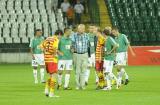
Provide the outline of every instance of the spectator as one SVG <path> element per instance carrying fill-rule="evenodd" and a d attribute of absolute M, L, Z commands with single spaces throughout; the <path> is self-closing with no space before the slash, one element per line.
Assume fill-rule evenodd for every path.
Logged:
<path fill-rule="evenodd" d="M 68 26 L 71 27 L 73 26 L 73 15 L 74 11 L 72 7 L 70 6 L 67 12 L 67 18 Z"/>
<path fill-rule="evenodd" d="M 63 14 L 63 15 L 64 20 L 67 15 L 66 14 L 70 6 L 70 2 L 69 4 L 68 0 L 64 0 L 64 1 L 65 2 L 61 3 L 61 7 Z"/>
<path fill-rule="evenodd" d="M 82 4 L 81 5 L 79 0 L 77 0 L 77 4 L 74 6 L 75 14 L 75 22 L 76 24 L 80 24 L 81 22 L 81 16 L 84 10 L 84 8 Z"/>

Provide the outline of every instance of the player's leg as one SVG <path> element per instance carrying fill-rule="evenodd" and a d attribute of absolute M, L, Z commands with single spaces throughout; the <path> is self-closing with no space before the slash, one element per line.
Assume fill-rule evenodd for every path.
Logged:
<path fill-rule="evenodd" d="M 119 65 L 116 66 L 117 70 L 117 88 L 118 90 L 121 85 L 122 83 L 122 77 L 123 75 L 121 71 L 121 66 Z"/>
<path fill-rule="evenodd" d="M 67 90 L 71 90 L 70 86 L 69 88 L 70 76 L 72 68 L 72 65 L 73 61 L 71 60 L 67 60 L 65 61 L 66 63 L 66 71 L 65 78 L 64 89 Z"/>
<path fill-rule="evenodd" d="M 116 57 L 116 61 L 117 65 L 116 63 L 117 75 L 117 88 L 118 90 L 121 85 L 122 83 L 122 77 L 123 75 L 121 71 L 123 59 L 122 55 L 123 57 L 122 53 L 117 53 Z"/>
<path fill-rule="evenodd" d="M 55 93 L 56 82 L 57 74 L 55 71 L 54 73 L 50 73 L 50 84 L 49 88 L 50 86 L 49 90 L 50 88 L 49 97 L 58 97 L 60 96 L 56 96 Z"/>
<path fill-rule="evenodd" d="M 48 79 L 50 79 L 49 84 L 49 97 L 58 97 L 56 96 L 55 96 L 54 92 L 56 84 L 57 73 L 58 69 L 58 64 L 53 62 L 50 62 L 46 65 L 48 66 L 47 69 L 48 73 L 50 74 L 50 78 Z M 46 83 L 46 85 L 47 85 L 47 84 Z"/>
<path fill-rule="evenodd" d="M 112 76 L 113 62 L 114 61 L 111 61 L 105 60 L 105 68 L 104 72 L 106 81 L 107 81 L 107 87 L 106 87 L 102 90 L 111 90 L 112 83 L 111 85 Z"/>
<path fill-rule="evenodd" d="M 126 71 L 125 72 L 125 67 L 127 63 L 127 57 L 128 59 L 127 55 L 128 56 L 127 52 L 125 52 L 123 53 L 123 57 L 124 61 L 123 59 L 123 65 L 124 65 L 121 69 L 121 71 L 125 77 L 125 83 L 123 84 L 127 85 L 129 81 L 129 77 Z"/>
<path fill-rule="evenodd" d="M 45 65 L 40 65 L 40 71 L 41 83 L 45 83 L 44 74 L 45 76 L 45 69 L 44 71 Z"/>
<path fill-rule="evenodd" d="M 62 86 L 62 84 L 63 72 L 65 68 L 65 62 L 63 60 L 59 60 L 58 63 L 58 84 L 57 89 L 60 89 Z"/>
<path fill-rule="evenodd" d="M 44 74 L 45 76 L 45 68 L 44 55 L 42 54 L 40 54 L 36 57 L 38 57 L 38 63 L 40 66 L 40 73 L 41 83 L 45 83 Z"/>
<path fill-rule="evenodd" d="M 96 90 L 97 89 L 102 89 L 104 87 L 105 83 L 103 71 L 103 61 L 97 61 L 96 64 L 96 70 L 98 78 L 98 82 Z"/>
<path fill-rule="evenodd" d="M 127 85 L 129 81 L 129 77 L 127 73 L 128 72 L 126 72 L 124 67 L 122 67 L 121 70 L 122 77 L 124 74 L 125 78 L 125 83 L 123 84 Z"/>
<path fill-rule="evenodd" d="M 93 54 L 92 59 L 94 69 L 96 69 L 96 64 L 95 58 L 95 54 Z M 96 72 L 96 70 L 95 71 L 95 80 L 96 86 L 98 83 L 98 79 L 99 81 L 98 76 Z"/>
<path fill-rule="evenodd" d="M 33 73 L 34 81 L 35 84 L 39 83 L 38 82 L 38 72 L 37 71 L 38 65 L 36 61 L 37 60 L 32 60 Z"/>
<path fill-rule="evenodd" d="M 118 84 L 117 83 L 117 78 L 112 71 L 111 75 L 112 81 L 112 85 Z"/>

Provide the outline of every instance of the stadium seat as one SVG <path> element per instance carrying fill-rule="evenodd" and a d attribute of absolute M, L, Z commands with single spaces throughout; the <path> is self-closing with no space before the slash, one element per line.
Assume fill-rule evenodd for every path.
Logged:
<path fill-rule="evenodd" d="M 42 24 L 40 22 L 38 23 L 39 22 L 35 23 L 35 29 L 42 29 Z"/>
<path fill-rule="evenodd" d="M 4 38 L 0 38 L 0 43 L 4 43 L 4 41 L 5 43 Z"/>
<path fill-rule="evenodd" d="M 10 14 L 9 22 L 12 23 L 14 23 L 16 21 L 17 17 L 17 15 L 13 13 L 14 14 Z"/>
<path fill-rule="evenodd" d="M 63 22 L 62 13 L 60 10 L 57 15 L 56 13 L 55 15 L 54 11 L 51 11 L 51 0 L 8 0 L 1 0 L 0 3 L 0 43 L 4 43 L 8 45 L 12 43 L 13 45 L 13 46 L 19 43 L 23 44 L 27 44 L 29 43 L 30 39 L 34 37 L 34 33 L 35 29 L 42 29 L 44 37 L 48 37 L 49 33 L 53 31 L 54 33 L 58 28 L 57 24 L 62 28 L 64 28 Z M 56 16 L 59 19 L 57 20 L 56 21 Z M 55 1 L 59 2 L 56 0 L 55 0 Z M 28 49 L 28 45 L 27 45 L 27 47 Z M 16 50 L 19 51 L 21 50 Z"/>
<path fill-rule="evenodd" d="M 26 23 L 20 23 L 19 34 L 20 39 L 21 38 L 26 37 Z"/>
<path fill-rule="evenodd" d="M 17 23 L 13 23 L 11 29 L 11 37 L 16 38 L 18 38 L 18 34 L 19 24 Z"/>
<path fill-rule="evenodd" d="M 21 42 L 19 37 L 15 37 L 14 39 L 13 37 L 13 43 L 20 43 Z"/>
<path fill-rule="evenodd" d="M 33 19 L 32 14 L 27 14 L 25 17 L 25 22 L 27 23 L 31 23 Z"/>
<path fill-rule="evenodd" d="M 29 38 L 27 37 L 21 37 L 21 43 L 29 43 Z"/>
<path fill-rule="evenodd" d="M 48 23 L 43 23 L 43 31 L 44 37 L 48 37 L 49 33 L 49 27 Z"/>
<path fill-rule="evenodd" d="M 155 42 L 156 41 L 156 37 L 155 32 L 149 32 L 147 33 L 148 39 L 148 41 L 151 42 Z"/>
<path fill-rule="evenodd" d="M 6 43 L 12 43 L 13 42 L 11 37 L 6 37 L 5 40 Z"/>

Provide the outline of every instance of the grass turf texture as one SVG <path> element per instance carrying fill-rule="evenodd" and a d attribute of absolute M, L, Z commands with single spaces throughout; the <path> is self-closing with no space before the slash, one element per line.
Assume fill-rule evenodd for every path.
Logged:
<path fill-rule="evenodd" d="M 74 74 L 74 70 L 72 73 L 71 82 L 71 86 L 74 90 L 56 90 L 56 95 L 60 95 L 60 98 L 47 98 L 44 94 L 44 84 L 39 84 L 35 85 L 33 82 L 32 69 L 29 64 L 1 64 L 0 67 L 0 105 L 160 105 L 160 70 L 158 66 L 153 66 L 127 67 L 127 69 L 126 69 L 130 77 L 130 81 L 131 81 L 127 86 L 123 86 L 120 90 L 116 90 L 114 86 L 110 92 L 108 92 L 100 90 L 95 90 L 95 78 L 93 70 L 92 70 L 90 78 L 89 83 L 86 90 L 82 91 L 83 90 L 75 90 Z"/>

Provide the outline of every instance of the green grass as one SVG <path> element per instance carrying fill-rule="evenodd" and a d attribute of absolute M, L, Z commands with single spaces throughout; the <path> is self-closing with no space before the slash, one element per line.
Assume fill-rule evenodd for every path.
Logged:
<path fill-rule="evenodd" d="M 56 91 L 56 94 L 60 96 L 60 98 L 46 98 L 43 92 L 44 88 L 44 84 L 40 84 L 36 85 L 33 83 L 32 68 L 27 64 L 1 64 L 0 67 L 0 105 L 160 105 L 160 67 L 156 66 L 149 66 L 143 67 L 145 66 L 135 67 L 127 67 L 126 69 L 128 73 L 130 76 L 130 81 L 131 81 L 127 86 L 123 86 L 120 90 L 116 90 L 113 86 L 113 90 L 109 92 L 99 90 L 99 91 L 95 90 L 95 81 L 94 72 L 92 71 L 91 75 L 87 89 L 83 91 L 81 90 L 78 91 L 74 89 L 75 84 L 74 79 L 74 72 L 73 70 L 71 81 L 71 86 L 74 90 L 66 91 L 62 90 L 58 91 Z"/>

